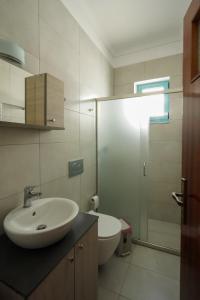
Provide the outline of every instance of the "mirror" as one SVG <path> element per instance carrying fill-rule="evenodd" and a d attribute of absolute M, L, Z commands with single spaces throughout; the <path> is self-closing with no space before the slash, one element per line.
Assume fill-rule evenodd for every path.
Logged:
<path fill-rule="evenodd" d="M 7 62 L 7 61 L 0 59 L 0 122 L 4 122 L 15 123 L 25 124 L 25 77 L 33 76 L 31 74 L 16 66 Z"/>

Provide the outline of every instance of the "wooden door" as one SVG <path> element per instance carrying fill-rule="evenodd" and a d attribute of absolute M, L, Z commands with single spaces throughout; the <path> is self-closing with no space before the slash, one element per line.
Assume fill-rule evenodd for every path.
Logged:
<path fill-rule="evenodd" d="M 97 287 L 98 265 L 98 255 L 97 232 L 97 222 L 82 239 L 78 243 L 75 247 L 75 300 L 97 300 Z"/>
<path fill-rule="evenodd" d="M 48 276 L 41 284 L 31 295 L 28 299 L 29 300 L 74 300 L 75 288 L 74 283 L 74 273 L 75 269 L 74 262 L 74 247 L 70 252 L 57 266 Z"/>
<path fill-rule="evenodd" d="M 200 0 L 193 0 L 188 10 L 184 20 L 184 78 L 183 82 L 184 90 L 183 128 L 183 177 L 187 180 L 183 182 L 183 198 L 182 217 L 181 250 L 181 283 L 180 296 L 181 300 L 200 300 Z"/>

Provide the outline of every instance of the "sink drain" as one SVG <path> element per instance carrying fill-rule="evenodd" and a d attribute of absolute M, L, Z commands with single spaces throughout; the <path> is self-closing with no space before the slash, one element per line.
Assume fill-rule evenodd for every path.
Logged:
<path fill-rule="evenodd" d="M 47 228 L 47 225 L 43 224 L 39 225 L 38 225 L 36 229 L 37 230 L 43 230 Z"/>

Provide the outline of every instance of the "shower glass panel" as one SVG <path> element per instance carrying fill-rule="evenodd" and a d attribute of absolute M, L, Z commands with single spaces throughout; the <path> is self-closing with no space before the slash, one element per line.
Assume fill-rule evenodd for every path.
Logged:
<path fill-rule="evenodd" d="M 182 142 L 182 110 L 183 97 L 182 93 L 173 93 L 169 95 L 170 110 L 169 111 L 169 121 L 164 124 L 159 123 L 155 124 L 150 123 L 149 128 L 149 160 L 147 169 L 148 191 L 148 196 L 146 199 L 146 204 L 148 207 L 147 235 L 148 237 L 147 242 L 179 251 L 180 251 L 180 236 L 181 210 L 174 201 L 171 196 L 172 192 L 176 190 L 181 191 L 180 181 L 181 177 Z"/>
<path fill-rule="evenodd" d="M 135 98 L 107 100 L 97 100 L 97 119 L 98 155 L 98 191 L 101 200 L 100 211 L 104 213 L 123 218 L 130 222 L 133 228 L 133 238 L 135 239 L 166 248 L 179 251 L 180 249 L 180 233 L 181 211 L 171 197 L 171 192 L 181 190 L 180 184 L 181 172 L 181 153 L 182 145 L 181 141 L 182 131 L 182 103 L 183 98 L 182 93 L 176 93 L 169 94 L 169 121 L 165 123 L 151 123 L 149 114 L 150 101 L 154 101 L 154 97 L 147 96 Z"/>
<path fill-rule="evenodd" d="M 141 211 L 141 197 L 145 190 L 141 187 L 144 171 L 142 165 L 145 160 L 142 156 L 146 153 L 145 149 L 141 147 L 141 129 L 145 130 L 149 129 L 144 115 L 142 121 L 141 117 L 141 99 L 134 99 L 122 99 L 111 101 L 99 101 L 98 104 L 98 190 L 101 201 L 101 211 L 117 217 L 122 217 L 132 224 L 133 228 L 133 236 L 138 239 L 140 236 L 140 225 L 142 220 L 143 227 L 142 231 L 146 238 L 147 228 L 147 220 L 143 214 L 145 209 Z M 141 122 L 143 121 L 143 128 Z"/>

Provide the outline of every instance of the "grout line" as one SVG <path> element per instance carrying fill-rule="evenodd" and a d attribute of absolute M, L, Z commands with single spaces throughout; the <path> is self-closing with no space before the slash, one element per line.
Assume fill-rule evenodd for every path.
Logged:
<path fill-rule="evenodd" d="M 124 275 L 124 277 L 121 283 L 119 294 L 121 295 L 122 290 L 126 280 L 126 277 L 128 273 L 129 268 L 130 268 L 131 265 L 128 261 L 127 266 L 128 264 L 126 271 Z"/>
<path fill-rule="evenodd" d="M 39 133 L 39 181 L 40 191 L 41 193 L 41 188 L 42 184 L 41 179 L 42 178 L 41 173 L 42 173 L 41 166 L 41 139 L 40 130 Z"/>
<path fill-rule="evenodd" d="M 80 158 L 82 156 L 81 143 L 81 117 L 80 112 L 81 108 L 80 101 L 80 64 L 81 66 L 80 61 L 80 27 L 77 23 L 78 27 L 78 61 L 79 59 L 78 68 L 78 84 L 79 104 L 79 136 L 79 154 Z M 84 173 L 84 169 L 83 172 L 79 177 L 79 182 L 80 186 L 79 189 L 79 196 L 80 210 L 82 210 L 82 196 L 81 198 L 82 192 L 82 180 L 83 176 L 82 176 Z"/>
<path fill-rule="evenodd" d="M 14 144 L 4 144 L 0 145 L 0 149 L 1 147 L 16 146 L 26 146 L 33 145 L 37 145 L 40 143 L 38 142 L 36 143 L 22 143 L 18 144 L 20 143 Z"/>
<path fill-rule="evenodd" d="M 158 274 L 160 277 L 167 278 L 176 282 L 179 282 L 179 279 L 176 279 L 168 276 L 161 273 L 157 270 L 153 270 L 143 266 L 135 264 L 136 263 L 132 263 L 131 265 L 130 263 L 130 268 L 131 266 L 135 267 L 134 266 L 141 269 L 146 271 L 149 272 L 156 274 Z"/>
<path fill-rule="evenodd" d="M 39 63 L 39 67 L 38 65 L 39 69 L 39 73 L 40 73 L 41 67 L 41 44 L 40 46 L 41 33 L 40 18 L 40 0 L 38 0 L 38 48 L 39 54 L 38 52 Z"/>

